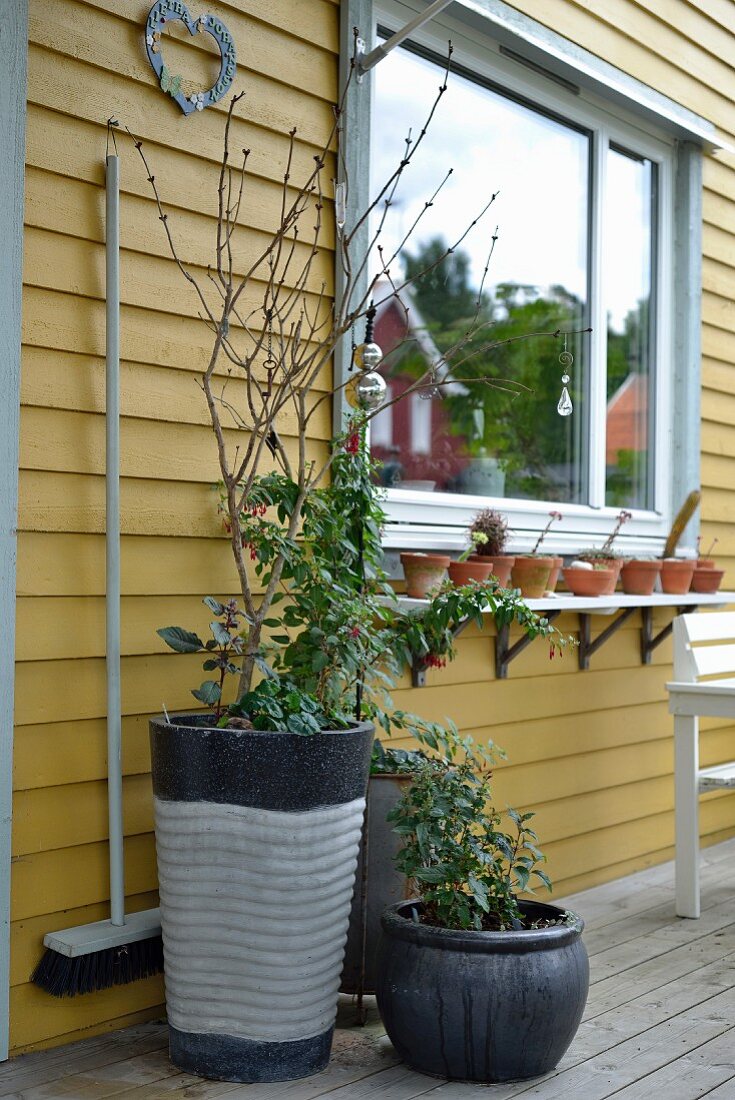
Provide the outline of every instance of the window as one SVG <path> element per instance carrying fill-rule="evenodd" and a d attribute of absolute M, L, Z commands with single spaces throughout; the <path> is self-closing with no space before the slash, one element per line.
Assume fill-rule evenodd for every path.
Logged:
<path fill-rule="evenodd" d="M 610 529 L 612 517 L 624 506 L 635 514 L 628 528 L 640 548 L 657 546 L 671 523 L 672 264 L 674 139 L 650 125 L 555 76 L 530 68 L 491 41 L 441 17 L 390 54 L 373 70 L 372 185 L 388 176 L 402 156 L 407 132 L 420 130 L 441 80 L 448 36 L 455 46 L 449 88 L 398 190 L 381 236 L 386 255 L 393 253 L 416 222 L 397 262 L 398 275 L 427 271 L 403 296 L 407 312 L 392 300 L 379 307 L 375 336 L 387 355 L 382 369 L 395 397 L 434 361 L 446 382 L 440 399 L 410 398 L 374 420 L 373 451 L 382 460 L 391 526 L 389 545 L 410 544 L 412 532 L 436 531 L 438 545 L 461 545 L 462 532 L 477 509 L 491 501 L 507 513 L 521 543 L 543 524 L 552 505 L 562 509 L 568 549 Z M 387 1 L 378 13 L 379 34 L 386 36 L 411 18 L 407 5 Z M 559 362 L 562 340 L 527 334 L 574 329 L 567 342 L 574 362 L 566 371 Z M 574 413 L 558 415 L 564 372 Z M 459 239 L 495 191 L 494 203 L 467 238 Z M 451 354 L 470 325 L 475 327 L 470 341 Z M 437 256 L 459 241 L 450 259 L 436 265 Z M 517 396 L 506 392 L 508 381 L 524 387 Z M 407 340 L 398 345 L 394 333 L 402 328 Z"/>

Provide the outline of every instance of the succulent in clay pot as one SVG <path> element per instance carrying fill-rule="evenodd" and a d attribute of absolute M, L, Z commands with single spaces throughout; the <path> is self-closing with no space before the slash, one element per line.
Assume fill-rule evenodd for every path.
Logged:
<path fill-rule="evenodd" d="M 493 558 L 484 557 L 478 552 L 488 541 L 487 535 L 479 531 L 473 531 L 470 535 L 470 546 L 455 561 L 451 561 L 449 565 L 449 578 L 455 586 L 459 587 L 472 582 L 483 582 L 488 580 L 493 570 Z"/>
<path fill-rule="evenodd" d="M 609 584 L 609 590 L 602 594 L 609 595 L 614 593 L 619 578 L 624 564 L 624 559 L 612 551 L 606 551 L 601 548 L 591 548 L 583 551 L 577 556 L 577 560 L 591 564 L 595 568 L 599 567 L 613 571 L 613 577 Z"/>
<path fill-rule="evenodd" d="M 469 529 L 470 538 L 474 548 L 468 559 L 470 561 L 477 560 L 492 561 L 492 573 L 497 579 L 501 586 L 505 587 L 509 584 L 515 557 L 504 553 L 508 535 L 507 519 L 496 510 L 488 508 L 477 513 Z"/>

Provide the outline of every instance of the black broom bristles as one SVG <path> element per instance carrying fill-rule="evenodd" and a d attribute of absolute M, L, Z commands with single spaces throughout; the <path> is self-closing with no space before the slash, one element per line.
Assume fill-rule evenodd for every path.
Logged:
<path fill-rule="evenodd" d="M 74 996 L 130 983 L 163 972 L 163 943 L 160 935 L 74 957 L 67 956 L 48 947 L 30 978 L 33 983 L 56 997 Z"/>

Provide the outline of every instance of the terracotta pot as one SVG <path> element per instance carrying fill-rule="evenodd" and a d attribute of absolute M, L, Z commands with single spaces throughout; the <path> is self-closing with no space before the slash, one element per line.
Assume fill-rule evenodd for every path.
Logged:
<path fill-rule="evenodd" d="M 588 560 L 592 564 L 596 566 L 603 566 L 605 570 L 613 570 L 613 575 L 612 579 L 608 581 L 608 589 L 601 594 L 606 595 L 613 595 L 624 564 L 623 559 L 617 558 L 602 558 L 588 559 L 582 558 L 579 560 Z"/>
<path fill-rule="evenodd" d="M 648 596 L 652 594 L 656 580 L 661 571 L 662 564 L 661 560 L 653 560 L 633 559 L 624 563 L 621 573 L 623 591 L 627 594 Z"/>
<path fill-rule="evenodd" d="M 596 597 L 610 594 L 614 589 L 615 571 L 611 569 L 594 569 L 590 570 L 577 568 L 568 568 L 563 571 L 564 580 L 572 595 L 586 597 Z"/>
<path fill-rule="evenodd" d="M 450 579 L 457 588 L 472 582 L 483 582 L 488 580 L 492 571 L 492 562 L 489 558 L 484 560 L 451 561 L 448 567 Z"/>
<path fill-rule="evenodd" d="M 714 593 L 718 591 L 724 575 L 724 570 L 718 570 L 708 567 L 703 568 L 698 566 L 694 571 L 691 587 L 692 591 L 700 593 Z"/>
<path fill-rule="evenodd" d="M 715 569 L 715 560 L 711 558 L 700 558 L 697 560 L 696 567 L 698 569 Z"/>
<path fill-rule="evenodd" d="M 474 554 L 470 556 L 470 561 L 486 561 L 491 563 L 491 569 L 492 575 L 496 577 L 501 587 L 507 587 L 510 582 L 512 568 L 516 559 L 514 555 L 497 555 L 493 556 L 487 555 Z"/>
<path fill-rule="evenodd" d="M 406 580 L 406 594 L 413 598 L 425 598 L 443 582 L 450 560 L 449 556 L 436 554 L 426 554 L 403 552 L 400 557 Z"/>
<path fill-rule="evenodd" d="M 684 559 L 666 559 L 662 562 L 661 579 L 663 592 L 670 594 L 686 594 L 690 589 L 696 564 L 696 560 Z"/>
<path fill-rule="evenodd" d="M 520 589 L 523 598 L 541 598 L 547 590 L 550 574 L 553 567 L 554 559 L 550 557 L 522 556 L 516 556 L 511 572 L 511 578 L 513 586 Z"/>
<path fill-rule="evenodd" d="M 555 591 L 557 584 L 560 571 L 563 566 L 563 557 L 554 557 L 552 560 L 554 564 L 553 564 L 549 578 L 547 588 L 547 590 L 551 592 Z"/>

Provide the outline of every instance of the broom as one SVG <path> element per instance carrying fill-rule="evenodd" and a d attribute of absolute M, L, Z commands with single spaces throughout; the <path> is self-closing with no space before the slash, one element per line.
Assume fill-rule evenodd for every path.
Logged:
<path fill-rule="evenodd" d="M 163 956 L 160 917 L 158 908 L 125 915 L 122 797 L 120 663 L 120 534 L 119 511 L 119 160 L 115 146 L 115 155 L 106 155 L 106 647 L 110 905 L 110 919 L 46 934 L 44 938 L 45 953 L 30 978 L 37 986 L 58 997 L 72 996 L 125 984 L 163 971 Z M 117 122 L 111 119 L 108 124 L 108 136 Z"/>

